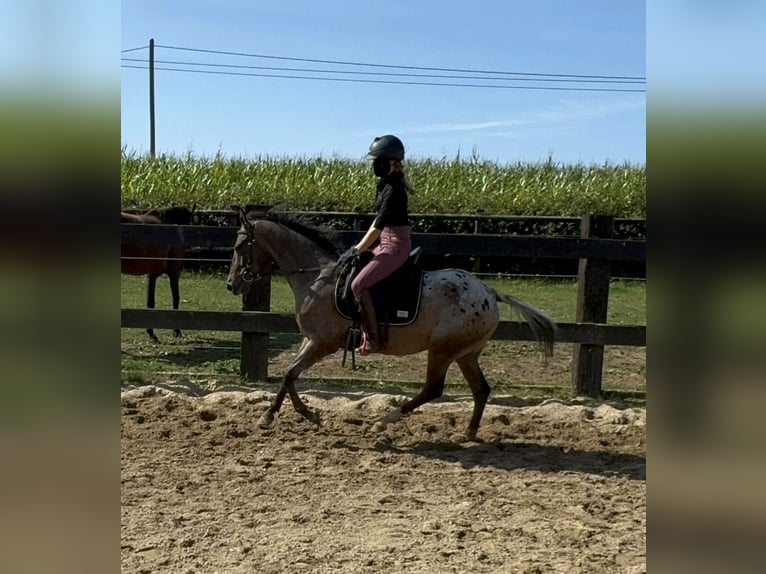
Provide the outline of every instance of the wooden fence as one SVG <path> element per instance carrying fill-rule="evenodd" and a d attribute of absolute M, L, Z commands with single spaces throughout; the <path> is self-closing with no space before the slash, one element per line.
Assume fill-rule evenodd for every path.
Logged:
<path fill-rule="evenodd" d="M 502 255 L 535 258 L 570 258 L 579 260 L 576 323 L 559 323 L 559 342 L 574 343 L 574 357 L 572 371 L 572 389 L 575 394 L 597 397 L 601 394 L 604 345 L 646 346 L 646 329 L 644 325 L 618 326 L 606 324 L 609 293 L 611 261 L 632 261 L 645 262 L 646 241 L 613 239 L 614 219 L 608 216 L 587 215 L 581 219 L 580 237 L 552 237 L 413 233 L 413 244 L 422 247 L 424 254 L 439 255 L 497 256 Z M 293 333 L 298 331 L 293 314 L 270 313 L 270 278 L 266 277 L 254 283 L 254 287 L 243 299 L 243 312 L 130 309 L 121 309 L 121 326 L 127 328 L 157 328 L 199 330 L 234 331 L 242 333 L 241 376 L 248 381 L 267 380 L 269 333 Z M 229 249 L 234 245 L 237 227 L 144 225 L 121 224 L 122 243 L 176 244 L 199 249 Z M 527 324 L 516 321 L 502 321 L 493 336 L 494 340 L 535 340 Z M 362 230 L 339 231 L 342 242 L 349 246 L 361 238 Z"/>

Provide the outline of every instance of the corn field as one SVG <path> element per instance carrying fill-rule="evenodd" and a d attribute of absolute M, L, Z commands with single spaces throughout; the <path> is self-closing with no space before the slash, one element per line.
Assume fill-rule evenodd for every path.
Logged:
<path fill-rule="evenodd" d="M 278 205 L 297 210 L 368 211 L 372 209 L 375 179 L 368 161 L 318 157 L 313 158 L 271 157 L 235 158 L 222 156 L 200 157 L 189 153 L 182 157 L 162 155 L 154 159 L 122 149 L 121 160 L 121 203 L 124 208 L 146 208 L 197 203 L 197 209 L 226 209 L 235 204 Z M 585 213 L 609 214 L 618 217 L 646 217 L 646 170 L 644 165 L 621 164 L 587 165 L 559 165 L 550 159 L 537 163 L 498 164 L 473 155 L 469 158 L 408 160 L 406 164 L 409 177 L 417 192 L 410 200 L 410 212 L 432 214 L 483 212 L 487 214 L 579 216 Z"/>

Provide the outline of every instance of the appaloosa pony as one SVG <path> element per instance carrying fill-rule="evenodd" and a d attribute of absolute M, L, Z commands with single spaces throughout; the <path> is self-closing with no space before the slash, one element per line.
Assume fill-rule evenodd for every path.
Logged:
<path fill-rule="evenodd" d="M 466 433 L 467 440 L 475 439 L 490 390 L 479 363 L 479 356 L 499 323 L 498 302 L 506 303 L 519 312 L 529 325 L 547 357 L 552 355 L 556 326 L 545 314 L 515 297 L 498 292 L 467 272 L 458 268 L 423 272 L 417 315 L 405 326 L 391 326 L 381 353 L 388 355 L 408 355 L 427 350 L 426 381 L 420 393 L 377 421 L 372 428 L 379 431 L 421 405 L 442 395 L 448 367 L 455 361 L 473 392 L 474 408 Z M 343 248 L 326 233 L 283 214 L 268 213 L 251 221 L 241 209 L 239 230 L 226 283 L 228 290 L 237 296 L 249 290 L 252 281 L 277 269 L 285 276 L 295 296 L 297 324 L 304 338 L 296 358 L 287 371 L 275 398 L 258 423 L 263 427 L 270 425 L 288 393 L 297 412 L 313 422 L 320 423 L 319 414 L 311 411 L 302 401 L 295 388 L 295 382 L 302 372 L 323 358 L 344 347 L 351 320 L 340 313 L 334 297 L 339 270 L 338 259 Z"/>

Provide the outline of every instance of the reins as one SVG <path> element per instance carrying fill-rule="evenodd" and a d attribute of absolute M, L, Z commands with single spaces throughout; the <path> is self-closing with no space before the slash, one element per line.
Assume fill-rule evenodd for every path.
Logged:
<path fill-rule="evenodd" d="M 255 241 L 255 237 L 252 224 L 247 224 L 245 232 L 239 231 L 238 234 L 247 236 L 247 247 L 246 254 L 242 256 L 243 262 L 241 274 L 242 281 L 246 283 L 250 283 L 255 280 L 274 275 L 279 274 L 286 276 L 297 274 L 320 271 L 324 268 L 320 266 L 306 267 L 300 267 L 291 271 L 286 271 L 282 269 L 277 269 L 270 271 L 253 273 L 252 268 L 251 250 L 252 246 Z"/>
<path fill-rule="evenodd" d="M 254 275 L 250 270 L 250 275 L 258 278 L 270 276 L 275 275 L 281 275 L 288 276 L 294 274 L 306 273 L 310 272 L 321 271 L 323 268 L 319 266 L 309 267 L 303 268 L 303 267 L 290 271 L 285 271 L 278 268 L 272 271 L 255 273 Z M 250 281 L 246 281 L 243 276 L 243 281 L 250 282 L 252 279 Z"/>

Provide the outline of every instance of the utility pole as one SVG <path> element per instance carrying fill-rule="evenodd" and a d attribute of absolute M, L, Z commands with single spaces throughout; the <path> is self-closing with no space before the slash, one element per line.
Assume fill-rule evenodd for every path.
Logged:
<path fill-rule="evenodd" d="M 150 155 L 153 159 L 155 156 L 155 107 L 154 84 L 154 39 L 152 38 L 149 42 L 149 93 L 150 125 Z"/>

